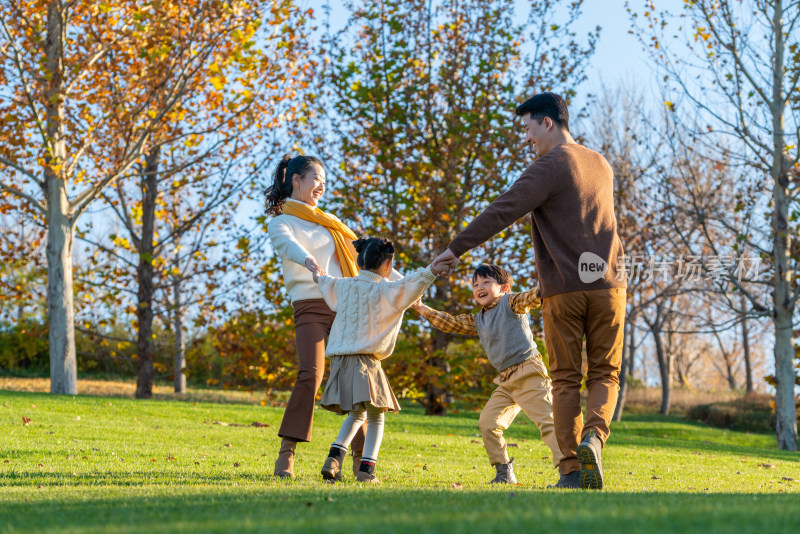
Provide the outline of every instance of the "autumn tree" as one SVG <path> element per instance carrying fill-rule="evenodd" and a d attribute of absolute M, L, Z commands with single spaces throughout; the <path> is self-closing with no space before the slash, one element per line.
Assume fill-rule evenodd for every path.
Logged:
<path fill-rule="evenodd" d="M 226 81 L 210 72 L 220 35 L 214 28 L 253 12 L 247 3 L 208 1 L 184 2 L 155 1 L 149 2 L 119 1 L 112 4 L 79 0 L 73 2 L 32 0 L 0 3 L 0 52 L 0 78 L 3 95 L 0 112 L 4 119 L 0 128 L 0 164 L 6 172 L 0 179 L 0 190 L 25 201 L 28 208 L 37 212 L 47 225 L 48 311 L 52 393 L 76 393 L 72 249 L 76 225 L 89 206 L 113 183 L 124 178 L 159 142 L 165 124 L 174 124 L 187 98 L 187 88 L 197 87 L 198 77 L 205 77 L 215 86 Z M 166 22 L 166 18 L 202 22 L 179 29 Z M 269 2 L 274 9 L 288 9 L 290 2 Z M 237 45 L 245 56 L 247 37 Z M 226 85 L 231 88 L 243 82 L 238 77 Z"/>
<path fill-rule="evenodd" d="M 22 212 L 7 200 L 0 203 L 5 209 L 0 210 L 0 321 L 5 320 L 20 327 L 28 313 L 40 318 L 44 315 L 43 310 L 36 310 L 37 304 L 41 302 L 44 295 L 44 236 L 43 227 L 34 220 L 35 214 Z"/>
<path fill-rule="evenodd" d="M 473 0 L 411 1 L 387 0 L 349 3 L 353 15 L 340 34 L 329 35 L 325 43 L 327 97 L 335 113 L 330 128 L 336 143 L 328 159 L 336 163 L 342 179 L 335 189 L 336 214 L 356 222 L 363 232 L 389 237 L 398 244 L 398 261 L 407 268 L 426 265 L 477 213 L 510 185 L 531 160 L 512 121 L 518 99 L 548 88 L 568 95 L 582 79 L 585 60 L 594 50 L 593 32 L 585 44 L 561 24 L 554 13 L 565 6 L 570 18 L 579 15 L 581 2 L 532 2 L 528 25 L 514 23 L 515 7 L 511 0 L 477 1 Z M 430 337 L 418 336 L 416 361 L 424 353 L 426 365 L 418 368 L 417 379 L 424 385 L 426 413 L 443 415 L 449 402 L 447 346 L 456 338 L 434 330 Z M 517 283 L 526 284 L 533 274 L 529 234 L 507 231 L 472 255 L 466 263 L 481 261 L 502 263 L 515 273 Z M 455 279 L 439 282 L 433 291 L 433 305 L 452 312 L 473 308 L 464 268 Z M 521 42 L 527 27 L 533 28 L 526 45 Z"/>
<path fill-rule="evenodd" d="M 176 65 L 196 60 L 198 66 L 180 89 L 180 99 L 155 127 L 143 157 L 129 174 L 132 180 L 120 180 L 103 196 L 120 229 L 93 241 L 91 230 L 85 240 L 117 260 L 105 276 L 104 286 L 113 285 L 126 293 L 124 279 L 131 279 L 135 294 L 136 336 L 138 372 L 136 397 L 149 398 L 152 393 L 154 341 L 153 324 L 160 312 L 164 324 L 171 327 L 175 335 L 175 392 L 185 391 L 183 336 L 183 316 L 188 306 L 225 312 L 224 306 L 206 300 L 224 285 L 221 279 L 237 262 L 235 233 L 238 202 L 253 192 L 265 158 L 271 154 L 274 134 L 295 111 L 306 111 L 293 100 L 309 65 L 297 30 L 306 24 L 307 15 L 285 2 L 235 2 L 232 9 L 214 2 L 190 11 L 181 10 L 180 4 L 159 4 L 143 52 L 154 58 L 150 68 L 154 108 L 167 97 L 161 82 Z M 127 80 L 115 89 L 124 94 Z M 195 59 L 201 49 L 204 61 Z"/>
<path fill-rule="evenodd" d="M 267 399 L 275 392 L 290 389 L 295 382 L 297 370 L 292 306 L 286 304 L 286 294 L 281 276 L 276 276 L 280 271 L 280 261 L 267 250 L 265 232 L 261 234 L 255 233 L 246 254 L 251 256 L 248 261 L 238 264 L 236 269 L 243 269 L 241 277 L 254 281 L 259 289 L 255 299 L 250 299 L 245 291 L 238 291 L 236 308 L 231 310 L 225 321 L 212 324 L 203 336 L 196 339 L 189 349 L 190 366 L 196 373 L 205 376 L 208 383 L 224 387 L 265 391 Z M 212 350 L 203 350 L 203 345 L 211 346 Z"/>
<path fill-rule="evenodd" d="M 665 245 L 669 241 L 667 233 L 663 231 L 660 209 L 654 200 L 658 182 L 655 178 L 655 172 L 662 150 L 658 130 L 652 126 L 660 121 L 646 106 L 644 95 L 633 81 L 622 81 L 613 87 L 604 86 L 592 97 L 586 112 L 588 118 L 583 131 L 584 143 L 604 155 L 614 171 L 615 205 L 619 235 L 624 247 L 625 257 L 619 259 L 628 276 L 628 295 L 624 331 L 622 361 L 619 379 L 620 388 L 614 419 L 621 420 L 627 393 L 629 376 L 633 371 L 636 363 L 637 349 L 641 344 L 644 336 L 638 337 L 640 323 L 645 310 L 656 305 L 671 289 L 667 285 L 655 288 L 650 261 L 656 255 L 663 254 Z M 605 117 L 599 122 L 596 117 Z"/>
<path fill-rule="evenodd" d="M 676 96 L 668 101 L 682 132 L 690 134 L 686 142 L 695 151 L 712 160 L 731 159 L 746 172 L 740 195 L 731 199 L 741 210 L 750 209 L 770 224 L 738 229 L 734 223 L 727 226 L 741 243 L 761 252 L 771 273 L 767 298 L 729 272 L 728 280 L 746 299 L 750 312 L 771 319 L 775 335 L 774 353 L 776 388 L 777 439 L 780 450 L 798 450 L 795 396 L 795 350 L 792 326 L 800 287 L 797 283 L 797 257 L 793 255 L 798 224 L 792 214 L 797 208 L 797 180 L 793 179 L 798 169 L 800 125 L 800 102 L 795 98 L 800 84 L 800 34 L 797 30 L 800 13 L 797 2 L 780 0 L 752 1 L 699 0 L 683 3 L 682 9 L 675 11 L 656 9 L 652 1 L 644 1 L 641 15 L 631 7 L 632 17 L 643 20 L 635 29 L 666 77 L 668 85 Z M 697 220 L 706 226 L 726 227 L 728 220 L 714 217 L 714 213 L 701 213 Z M 705 245 L 714 253 L 728 243 L 707 239 Z"/>

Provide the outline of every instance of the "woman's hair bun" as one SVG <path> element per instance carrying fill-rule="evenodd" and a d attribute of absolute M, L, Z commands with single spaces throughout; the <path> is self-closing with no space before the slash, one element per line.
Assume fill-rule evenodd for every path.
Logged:
<path fill-rule="evenodd" d="M 291 154 L 285 154 L 281 159 L 274 174 L 274 178 L 280 182 L 281 181 L 285 182 L 286 176 L 286 170 L 292 158 Z"/>

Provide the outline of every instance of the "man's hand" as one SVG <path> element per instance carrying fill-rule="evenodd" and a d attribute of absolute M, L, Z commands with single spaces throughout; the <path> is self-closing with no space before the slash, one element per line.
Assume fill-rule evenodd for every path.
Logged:
<path fill-rule="evenodd" d="M 410 306 L 414 309 L 418 312 L 419 312 L 423 309 L 424 305 L 421 298 L 417 300 Z"/>
<path fill-rule="evenodd" d="M 448 249 L 447 250 L 434 259 L 431 265 L 431 269 L 434 274 L 441 275 L 451 275 L 455 270 L 458 263 L 458 259 L 453 252 Z"/>

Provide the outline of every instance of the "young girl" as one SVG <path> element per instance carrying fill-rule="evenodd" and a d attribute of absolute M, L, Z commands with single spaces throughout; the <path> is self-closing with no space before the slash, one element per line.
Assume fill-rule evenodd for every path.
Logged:
<path fill-rule="evenodd" d="M 385 411 L 399 411 L 400 407 L 381 366 L 381 360 L 390 356 L 393 351 L 404 312 L 420 297 L 436 278 L 429 267 L 417 269 L 399 281 L 390 282 L 387 278 L 393 270 L 394 246 L 390 240 L 379 238 L 363 238 L 354 242 L 360 273 L 354 278 L 336 278 L 326 275 L 314 276 L 329 308 L 337 312 L 330 334 L 326 354 L 331 360 L 330 375 L 320 403 L 322 407 L 340 414 L 348 414 L 321 470 L 324 480 L 341 481 L 341 467 L 348 447 L 355 434 L 366 419 L 367 429 L 361 464 L 356 477 L 358 481 L 377 483 L 375 467 L 383 435 Z"/>

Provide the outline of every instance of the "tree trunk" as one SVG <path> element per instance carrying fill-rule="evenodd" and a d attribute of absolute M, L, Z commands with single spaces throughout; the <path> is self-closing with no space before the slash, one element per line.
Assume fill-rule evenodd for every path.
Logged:
<path fill-rule="evenodd" d="M 637 347 L 635 343 L 636 338 L 636 334 L 635 319 L 631 323 L 631 337 L 629 349 L 628 366 L 626 381 L 630 380 L 635 378 L 636 362 L 635 356 Z"/>
<path fill-rule="evenodd" d="M 619 394 L 613 417 L 613 421 L 621 421 L 628 387 L 627 383 L 628 371 L 630 369 L 633 356 L 635 336 L 635 329 L 634 325 L 635 319 L 635 314 L 626 314 L 625 331 L 623 346 L 622 362 L 619 379 Z"/>
<path fill-rule="evenodd" d="M 173 283 L 174 301 L 175 310 L 174 313 L 174 323 L 173 327 L 175 335 L 174 375 L 174 392 L 181 394 L 186 393 L 186 377 L 184 373 L 185 367 L 185 349 L 184 340 L 182 334 L 182 309 L 180 279 L 176 277 Z"/>
<path fill-rule="evenodd" d="M 425 411 L 426 415 L 432 415 L 443 416 L 447 414 L 448 399 L 449 395 L 447 387 L 441 387 L 433 382 L 429 382 L 426 386 L 425 405 Z M 447 334 L 436 329 L 434 332 L 434 353 L 441 353 L 446 350 L 449 340 Z M 449 372 L 449 365 L 446 360 L 437 356 L 427 359 L 427 364 L 444 370 L 445 372 Z"/>
<path fill-rule="evenodd" d="M 737 387 L 732 359 L 733 359 L 733 354 L 729 353 L 725 353 L 725 357 L 726 371 L 728 384 L 731 391 L 736 391 Z"/>
<path fill-rule="evenodd" d="M 795 387 L 795 351 L 792 324 L 794 306 L 792 290 L 793 272 L 791 266 L 791 235 L 788 222 L 791 199 L 788 189 L 788 163 L 785 156 L 784 111 L 786 106 L 783 87 L 785 72 L 784 65 L 783 0 L 775 0 L 773 18 L 774 55 L 772 67 L 772 100 L 771 104 L 773 145 L 771 176 L 773 180 L 773 200 L 774 208 L 772 221 L 774 265 L 775 270 L 773 299 L 774 307 L 775 345 L 774 349 L 776 389 L 776 434 L 779 450 L 798 451 L 797 432 L 797 417 L 794 393 Z"/>
<path fill-rule="evenodd" d="M 743 357 L 745 366 L 746 382 L 746 392 L 751 394 L 754 390 L 752 374 L 752 369 L 749 338 L 749 332 L 746 318 L 742 318 L 742 335 Z"/>
<path fill-rule="evenodd" d="M 47 180 L 48 196 L 48 228 L 47 247 L 49 348 L 50 361 L 51 393 L 77 395 L 77 367 L 75 346 L 72 271 L 72 253 L 73 233 L 71 223 L 67 214 L 66 188 L 63 180 L 53 178 Z"/>
<path fill-rule="evenodd" d="M 733 353 L 725 350 L 725 346 L 723 341 L 720 337 L 718 333 L 714 332 L 722 355 L 725 366 L 726 379 L 731 391 L 736 391 L 736 384 L 733 367 Z"/>
<path fill-rule="evenodd" d="M 450 394 L 446 385 L 443 387 L 439 386 L 429 378 L 425 388 L 425 398 L 424 403 L 426 415 L 432 415 L 443 416 L 447 414 L 447 407 L 450 402 Z M 435 329 L 433 333 L 434 338 L 433 345 L 434 354 L 442 354 L 446 349 L 450 339 L 450 335 Z M 444 359 L 435 355 L 427 360 L 427 365 L 442 369 L 444 373 L 448 373 L 450 369 L 449 363 Z M 436 297 L 438 301 L 443 302 L 449 301 L 449 289 L 438 287 L 436 289 Z"/>
<path fill-rule="evenodd" d="M 160 148 L 155 148 L 147 154 L 145 162 L 145 171 L 142 180 L 142 230 L 137 271 L 138 292 L 137 297 L 138 304 L 137 309 L 138 328 L 137 335 L 138 372 L 136 398 L 152 398 L 154 345 L 153 340 L 153 321 L 154 273 L 153 263 L 155 214 L 157 194 L 158 168 L 160 152 Z"/>
<path fill-rule="evenodd" d="M 797 417 L 794 393 L 795 385 L 795 368 L 794 364 L 795 350 L 792 335 L 791 313 L 776 313 L 775 349 L 776 413 L 776 432 L 779 450 L 798 451 L 797 434 Z"/>
<path fill-rule="evenodd" d="M 735 391 L 737 386 L 735 379 L 733 359 L 733 351 L 727 351 L 725 348 L 725 343 L 719 335 L 716 329 L 713 333 L 720 351 L 725 367 L 725 377 L 731 391 Z"/>
<path fill-rule="evenodd" d="M 65 31 L 62 9 L 59 2 L 52 2 L 48 5 L 47 24 L 47 36 L 44 44 L 45 59 L 49 78 L 46 84 L 44 99 L 46 122 L 46 133 L 49 146 L 45 156 L 44 179 L 47 204 L 47 265 L 48 279 L 47 283 L 51 393 L 68 394 L 77 394 L 77 368 L 75 347 L 72 271 L 73 222 L 70 216 L 70 209 L 65 180 L 62 175 L 61 165 L 65 159 L 66 148 L 63 136 L 63 113 L 62 94 L 63 72 L 63 42 Z"/>
<path fill-rule="evenodd" d="M 678 383 L 679 387 L 688 387 L 688 381 L 681 367 L 680 362 L 680 357 L 676 361 L 675 369 L 677 376 Z"/>
<path fill-rule="evenodd" d="M 662 398 L 660 414 L 664 415 L 668 415 L 670 406 L 671 382 L 672 378 L 670 357 L 665 352 L 660 332 L 655 329 L 651 329 L 653 335 L 661 380 Z"/>

